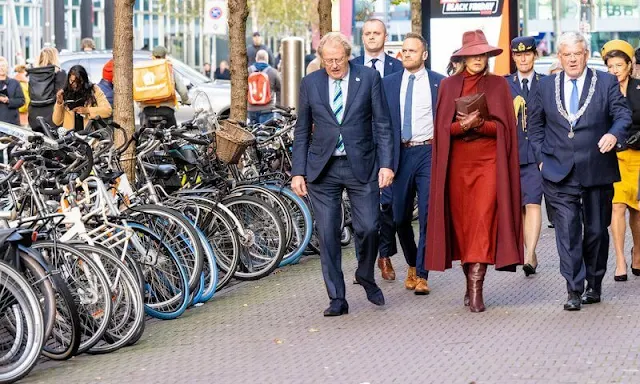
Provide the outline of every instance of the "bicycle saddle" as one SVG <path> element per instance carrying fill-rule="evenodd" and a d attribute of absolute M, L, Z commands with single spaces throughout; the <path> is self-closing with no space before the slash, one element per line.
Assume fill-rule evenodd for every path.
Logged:
<path fill-rule="evenodd" d="M 144 163 L 144 168 L 149 175 L 153 177 L 158 177 L 165 180 L 169 179 L 177 173 L 177 167 L 172 164 L 165 164 L 155 165 L 157 164 Z"/>

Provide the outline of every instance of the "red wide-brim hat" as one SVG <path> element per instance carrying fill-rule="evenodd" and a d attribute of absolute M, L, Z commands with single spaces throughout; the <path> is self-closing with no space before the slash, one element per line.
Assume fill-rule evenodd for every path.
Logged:
<path fill-rule="evenodd" d="M 456 57 L 474 56 L 487 54 L 491 57 L 500 55 L 503 51 L 503 49 L 489 45 L 485 36 L 481 30 L 477 30 L 473 31 L 468 31 L 463 34 L 462 43 L 462 47 L 451 56 Z"/>

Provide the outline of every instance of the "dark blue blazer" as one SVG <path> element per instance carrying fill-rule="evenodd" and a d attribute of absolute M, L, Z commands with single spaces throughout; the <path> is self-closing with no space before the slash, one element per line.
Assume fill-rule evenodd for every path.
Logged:
<path fill-rule="evenodd" d="M 403 71 L 403 66 L 401 61 L 392 57 L 385 53 L 384 76 L 385 77 L 394 73 Z M 364 65 L 364 56 L 360 56 L 351 60 L 351 63 L 365 66 Z"/>
<path fill-rule="evenodd" d="M 583 187 L 606 185 L 620 180 L 618 162 L 615 149 L 607 153 L 601 154 L 597 145 L 602 136 L 607 133 L 613 134 L 617 139 L 618 145 L 626 140 L 631 122 L 631 112 L 621 92 L 616 77 L 605 72 L 597 72 L 597 81 L 594 95 L 583 116 L 578 119 L 574 128 L 574 138 L 569 138 L 570 124 L 559 112 L 556 103 L 555 87 L 554 83 L 556 76 L 560 76 L 560 101 L 564 106 L 564 71 L 541 79 L 528 110 L 529 116 L 529 136 L 538 163 L 543 163 L 542 170 L 543 178 L 557 183 L 563 180 L 575 166 L 577 177 Z M 592 70 L 588 68 L 579 105 L 581 109 L 586 100 L 591 82 Z"/>
<path fill-rule="evenodd" d="M 401 126 L 400 103 L 400 91 L 402 78 L 404 70 L 384 77 L 383 81 L 385 96 L 389 110 L 391 124 L 393 131 L 394 157 L 393 168 L 394 172 L 397 171 L 400 158 L 401 136 L 402 124 Z M 438 90 L 441 82 L 445 77 L 439 73 L 427 70 L 431 91 L 433 119 L 435 126 L 435 118 Z"/>
<path fill-rule="evenodd" d="M 523 129 L 523 123 L 521 120 L 522 114 L 518 113 L 516 117 L 517 121 L 519 160 L 520 165 L 535 164 L 536 160 L 533 148 L 530 142 L 528 132 Z M 529 104 L 532 97 L 538 86 L 539 80 L 545 76 L 534 72 L 527 99 L 525 98 L 522 89 L 521 84 L 516 73 L 505 76 L 510 86 L 512 97 L 514 99 L 518 96 L 524 98 L 526 103 Z"/>
<path fill-rule="evenodd" d="M 342 124 L 338 124 L 331 106 L 329 92 L 329 77 L 325 70 L 316 71 L 302 78 L 300 88 L 298 118 L 295 129 L 292 175 L 305 175 L 309 183 L 315 181 L 321 173 L 335 150 L 339 135 L 342 134 L 346 153 L 355 178 L 362 183 L 377 180 L 379 168 L 393 168 L 393 139 L 379 73 L 374 69 L 350 63 L 348 90 Z"/>
<path fill-rule="evenodd" d="M 2 94 L 6 94 L 9 100 L 7 104 L 3 103 L 0 103 L 0 121 L 16 125 L 20 125 L 19 113 L 18 109 L 25 104 L 25 98 L 21 87 L 19 81 L 11 78 L 6 78 L 6 88 Z"/>

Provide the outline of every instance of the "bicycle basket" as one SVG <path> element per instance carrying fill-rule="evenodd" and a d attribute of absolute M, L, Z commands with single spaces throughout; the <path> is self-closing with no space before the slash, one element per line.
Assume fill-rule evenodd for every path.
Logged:
<path fill-rule="evenodd" d="M 237 164 L 248 146 L 255 142 L 255 138 L 253 134 L 237 125 L 233 122 L 228 120 L 223 120 L 220 125 L 220 129 L 215 132 L 216 138 L 216 157 L 227 164 Z"/>

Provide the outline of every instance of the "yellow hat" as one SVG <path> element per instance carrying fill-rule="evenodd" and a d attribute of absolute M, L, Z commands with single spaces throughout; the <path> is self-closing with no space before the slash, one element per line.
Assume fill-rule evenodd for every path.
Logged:
<path fill-rule="evenodd" d="M 601 56 L 604 58 L 610 51 L 618 50 L 624 52 L 631 60 L 634 56 L 635 51 L 629 43 L 623 40 L 611 40 L 604 44 L 601 50 Z"/>

